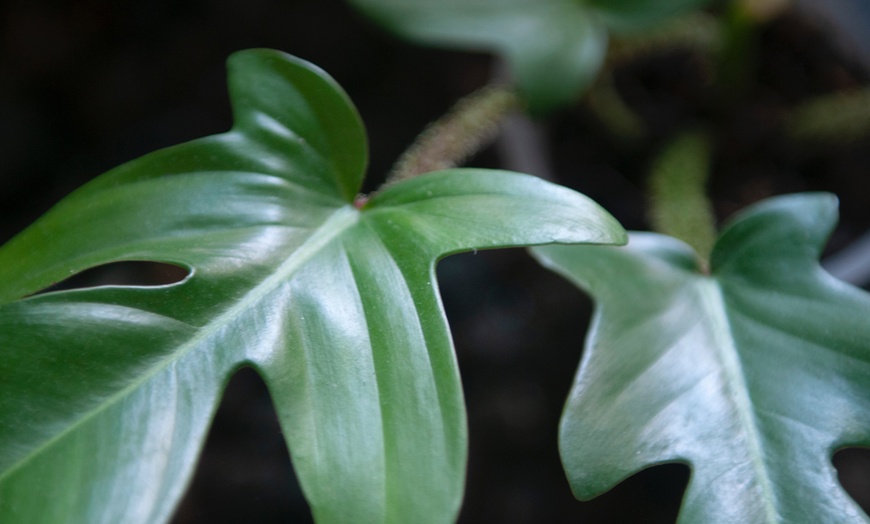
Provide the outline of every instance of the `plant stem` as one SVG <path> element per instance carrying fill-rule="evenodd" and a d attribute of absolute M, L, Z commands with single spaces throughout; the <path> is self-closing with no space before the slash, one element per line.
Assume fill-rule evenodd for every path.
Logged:
<path fill-rule="evenodd" d="M 724 44 L 720 52 L 718 77 L 720 84 L 725 87 L 725 93 L 733 98 L 747 88 L 749 77 L 756 65 L 758 59 L 759 33 L 761 26 L 786 12 L 792 4 L 792 0 L 732 0 L 727 5 L 724 18 Z"/>
<path fill-rule="evenodd" d="M 636 142 L 644 138 L 648 131 L 643 120 L 625 101 L 621 96 L 615 84 L 612 72 L 608 70 L 603 70 L 587 94 L 588 107 L 598 118 L 608 131 L 616 137 L 627 142 Z"/>
<path fill-rule="evenodd" d="M 614 83 L 614 70 L 618 67 L 639 59 L 676 50 L 684 50 L 691 51 L 705 67 L 711 62 L 711 58 L 720 52 L 722 45 L 722 24 L 715 16 L 702 12 L 695 12 L 642 32 L 616 37 L 611 41 L 607 56 L 607 66 L 599 74 L 597 79 L 587 94 L 588 107 L 614 135 L 627 141 L 636 141 L 645 137 L 648 131 L 644 122 L 622 98 Z"/>
<path fill-rule="evenodd" d="M 786 132 L 792 139 L 804 142 L 818 142 L 826 144 L 851 143 L 870 135 L 870 89 L 865 88 L 846 92 L 840 92 L 815 98 L 795 108 L 784 124 Z"/>
<path fill-rule="evenodd" d="M 695 249 L 702 261 L 702 265 L 705 269 L 716 237 L 715 218 L 710 201 L 706 195 L 706 185 L 709 173 L 710 157 L 710 145 L 708 140 L 702 133 L 693 133 L 680 136 L 668 145 L 657 159 L 650 176 L 649 188 L 650 200 L 650 220 L 654 230 L 673 236 L 686 242 Z"/>
<path fill-rule="evenodd" d="M 491 143 L 497 134 L 500 123 L 505 116 L 521 106 L 519 96 L 510 89 L 499 86 L 487 86 L 460 100 L 446 115 L 427 127 L 405 153 L 400 157 L 387 179 L 385 186 L 432 171 L 451 168 L 461 164 L 472 155 Z"/>

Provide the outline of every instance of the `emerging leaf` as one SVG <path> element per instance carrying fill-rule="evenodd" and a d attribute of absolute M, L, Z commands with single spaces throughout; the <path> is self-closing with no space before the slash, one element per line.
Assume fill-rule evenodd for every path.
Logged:
<path fill-rule="evenodd" d="M 435 282 L 434 264 L 439 257 L 465 249 L 554 242 L 620 242 L 625 234 L 612 218 L 584 196 L 529 176 L 481 170 L 447 170 L 395 184 L 358 209 L 352 204 L 366 165 L 365 133 L 355 109 L 335 82 L 314 66 L 277 51 L 257 50 L 235 54 L 229 61 L 229 82 L 236 123 L 231 131 L 159 151 L 114 169 L 71 195 L 0 250 L 0 523 L 154 523 L 168 520 L 189 479 L 224 385 L 234 370 L 247 365 L 260 371 L 270 391 L 303 489 L 318 522 L 447 522 L 455 517 L 461 499 L 466 455 L 466 422 L 457 366 Z M 181 283 L 151 288 L 112 286 L 28 296 L 69 275 L 102 264 L 125 260 L 167 262 L 189 268 L 192 274 Z"/>
<path fill-rule="evenodd" d="M 594 497 L 640 469 L 665 462 L 686 462 L 693 472 L 681 510 L 680 523 L 868 522 L 865 516 L 838 483 L 831 459 L 833 451 L 846 445 L 870 445 L 870 295 L 825 274 L 816 261 L 836 219 L 836 198 L 825 193 L 774 198 L 749 209 L 724 231 L 712 253 L 712 275 L 702 275 L 695 266 L 697 257 L 684 243 L 658 234 L 632 234 L 626 248 L 543 247 L 533 249 L 541 261 L 592 294 L 598 305 L 578 375 L 564 412 L 559 439 L 563 461 L 575 495 L 583 500 Z"/>
<path fill-rule="evenodd" d="M 364 12 L 386 27 L 407 38 L 429 43 L 463 49 L 493 51 L 502 54 L 508 61 L 517 84 L 533 109 L 543 111 L 571 102 L 594 80 L 604 60 L 609 31 L 629 31 L 650 26 L 704 3 L 705 0 L 381 0 L 349 0 Z"/>

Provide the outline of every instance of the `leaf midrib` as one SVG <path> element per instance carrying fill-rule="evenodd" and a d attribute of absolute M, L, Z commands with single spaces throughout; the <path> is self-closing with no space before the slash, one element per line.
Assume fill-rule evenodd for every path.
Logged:
<path fill-rule="evenodd" d="M 726 308 L 724 298 L 719 284 L 715 279 L 703 278 L 698 280 L 698 292 L 703 308 L 708 314 L 715 355 L 720 364 L 729 399 L 734 407 L 748 450 L 752 468 L 756 473 L 757 485 L 762 489 L 762 498 L 766 522 L 774 523 L 780 521 L 775 504 L 775 491 L 765 463 L 763 450 L 764 446 L 760 431 L 753 415 L 753 404 Z"/>
<path fill-rule="evenodd" d="M 57 434 L 25 455 L 0 475 L 0 484 L 29 462 L 104 411 L 139 388 L 208 338 L 265 296 L 317 254 L 323 247 L 359 221 L 360 212 L 348 204 L 337 209 L 283 262 L 266 278 L 243 295 L 237 302 L 215 318 L 195 331 L 194 335 L 152 367 L 151 371 L 109 397 L 97 407 Z"/>

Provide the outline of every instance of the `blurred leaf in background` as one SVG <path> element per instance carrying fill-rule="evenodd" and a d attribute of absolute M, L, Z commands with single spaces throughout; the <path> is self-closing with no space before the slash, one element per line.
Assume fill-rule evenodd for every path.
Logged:
<path fill-rule="evenodd" d="M 572 102 L 594 81 L 604 61 L 609 33 L 626 33 L 653 26 L 690 9 L 704 4 L 707 0 L 583 0 L 446 0 L 435 2 L 424 0 L 349 0 L 359 9 L 384 26 L 406 38 L 431 44 L 460 49 L 490 51 L 503 55 L 509 64 L 515 81 L 533 111 L 547 111 Z"/>

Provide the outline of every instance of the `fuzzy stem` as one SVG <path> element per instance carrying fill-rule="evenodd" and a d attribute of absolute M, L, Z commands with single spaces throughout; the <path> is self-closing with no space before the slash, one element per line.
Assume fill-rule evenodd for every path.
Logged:
<path fill-rule="evenodd" d="M 827 144 L 846 143 L 853 143 L 870 135 L 870 89 L 865 88 L 822 96 L 811 100 L 795 108 L 784 124 L 786 133 L 793 139 L 805 142 L 818 142 Z"/>
<path fill-rule="evenodd" d="M 708 140 L 703 134 L 694 133 L 680 136 L 668 145 L 656 161 L 650 176 L 650 220 L 654 230 L 679 238 L 695 248 L 705 267 L 716 238 L 715 217 L 705 191 L 710 166 L 710 145 Z"/>
<path fill-rule="evenodd" d="M 625 101 L 620 94 L 616 86 L 611 71 L 603 70 L 587 94 L 588 107 L 597 117 L 609 132 L 620 139 L 630 142 L 635 142 L 644 138 L 648 132 L 644 121 Z"/>
<path fill-rule="evenodd" d="M 429 172 L 455 167 L 492 142 L 496 136 L 502 119 L 508 114 L 521 106 L 519 96 L 505 87 L 487 86 L 462 99 L 443 117 L 428 126 L 405 153 L 401 156 L 388 177 L 385 186 Z"/>

